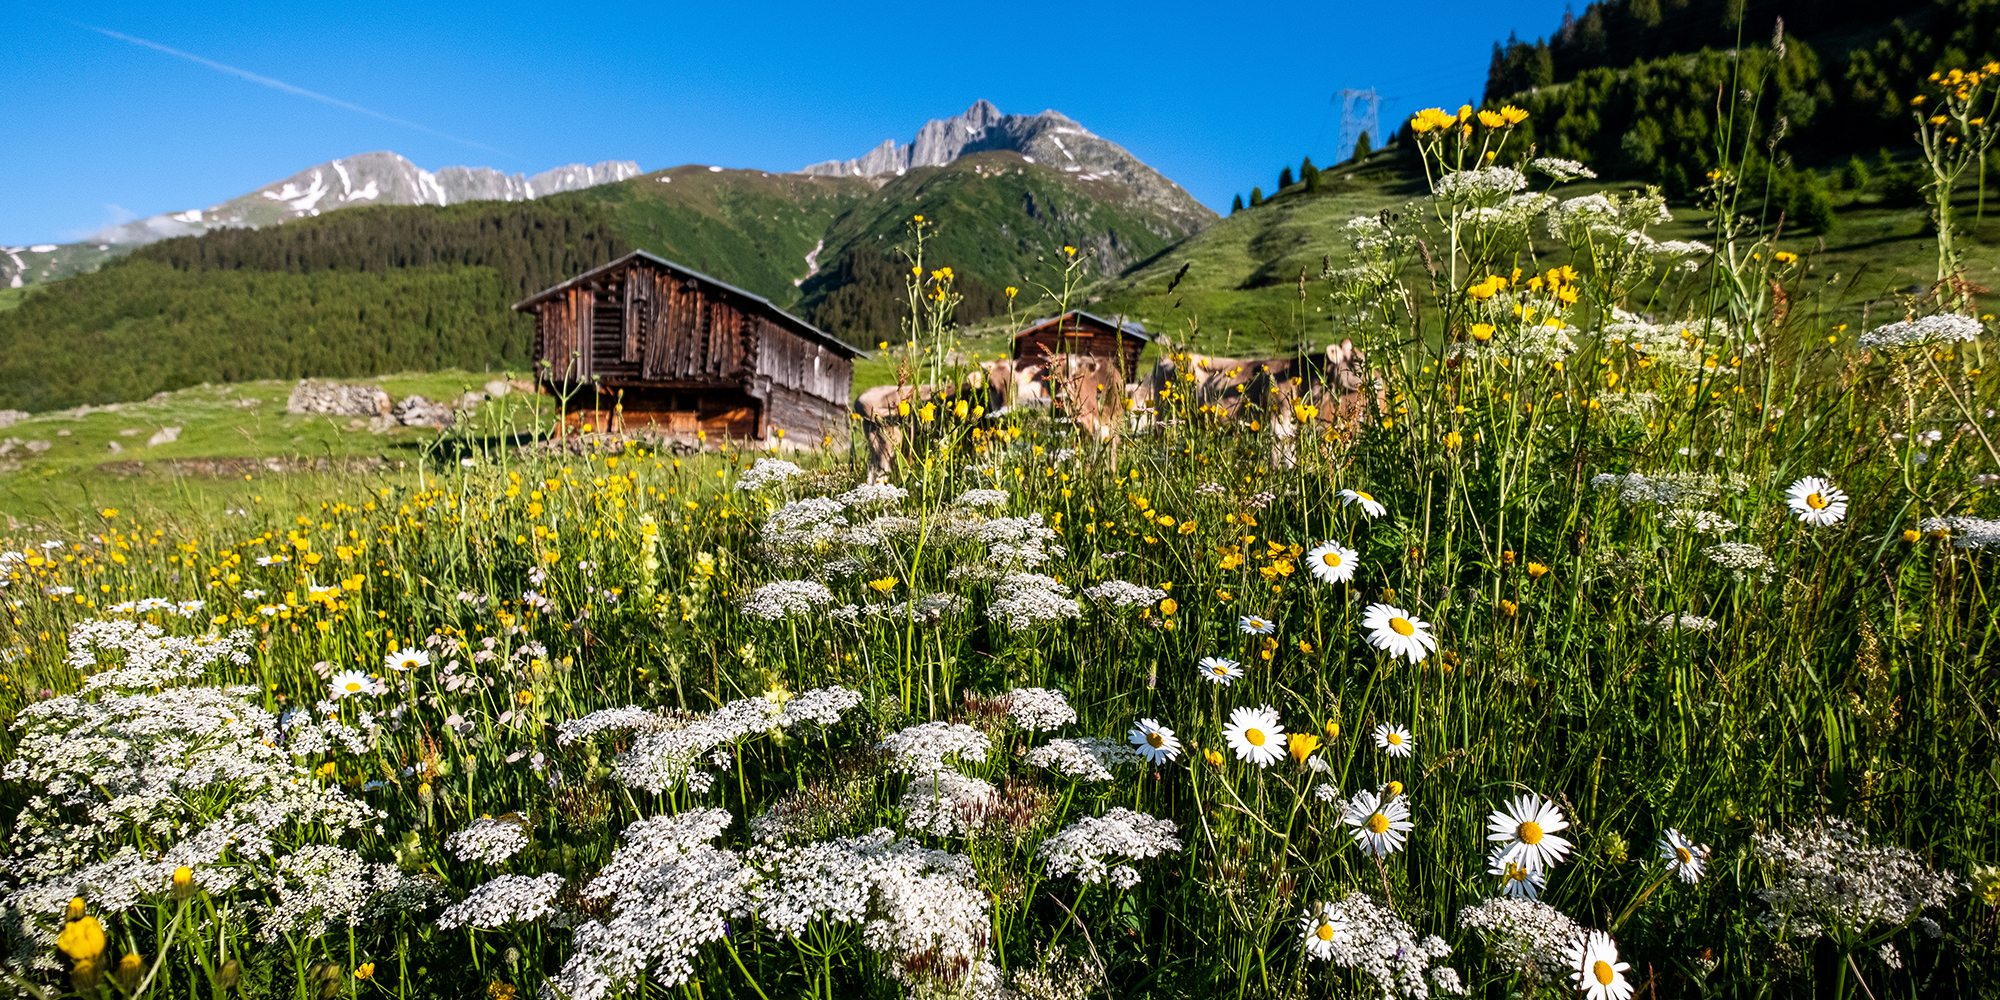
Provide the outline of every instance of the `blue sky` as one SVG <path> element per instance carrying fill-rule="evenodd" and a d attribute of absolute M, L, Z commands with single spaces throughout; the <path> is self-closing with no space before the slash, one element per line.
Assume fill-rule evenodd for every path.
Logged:
<path fill-rule="evenodd" d="M 0 158 L 0 244 L 72 241 L 119 219 L 208 206 L 332 158 L 387 148 L 425 167 L 481 165 L 530 174 L 565 163 L 630 158 L 649 171 L 688 162 L 785 171 L 822 159 L 855 157 L 887 138 L 907 142 L 925 120 L 959 112 L 981 97 L 1017 114 L 1055 108 L 1123 146 L 1218 210 L 1307 153 L 1323 164 L 1341 158 L 1336 89 L 1375 87 L 1392 101 L 1384 118 L 1477 97 L 1494 39 L 1545 34 L 1560 20 L 1563 2 L 1255 5 L 1016 3 L 989 5 L 680 3 L 483 5 L 109 4 L 15 5 L 0 36 L 0 92 L 8 96 L 9 155 Z M 247 80 L 78 25 L 115 31 L 335 99 L 400 123 Z"/>

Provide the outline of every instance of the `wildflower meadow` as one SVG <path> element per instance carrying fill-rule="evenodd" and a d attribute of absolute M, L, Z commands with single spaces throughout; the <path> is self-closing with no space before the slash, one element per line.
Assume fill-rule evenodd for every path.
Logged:
<path fill-rule="evenodd" d="M 1726 167 L 1685 207 L 1648 190 L 1564 197 L 1585 169 L 1510 141 L 1526 112 L 1427 109 L 1410 122 L 1432 189 L 1403 210 L 1348 222 L 1349 256 L 1297 281 L 1299 356 L 1346 339 L 1367 359 L 1349 410 L 1302 378 L 1216 391 L 1203 373 L 1267 360 L 1205 359 L 1167 344 L 1163 381 L 1134 383 L 1105 427 L 967 392 L 905 407 L 888 477 L 871 480 L 860 426 L 812 451 L 692 450 L 547 425 L 457 427 L 420 467 L 336 478 L 316 503 L 242 503 L 204 520 L 102 508 L 0 544 L 4 974 L 10 989 L 39 997 L 980 997 L 1989 996 L 2000 961 L 2000 661 L 1993 592 L 2000 533 L 1999 377 L 1982 355 L 1993 330 L 1950 236 L 1967 174 L 1991 146 L 1999 66 L 1933 78 L 1915 120 L 1933 173 L 1938 282 L 1860 307 L 1852 275 L 1827 275 Z M 900 381 L 963 386 L 949 271 L 925 260 L 918 225 Z M 1709 240 L 1666 242 L 1647 235 L 1678 210 L 1710 218 Z M 1717 133 L 1716 163 L 1750 157 L 1733 120 Z M 1057 261 L 1043 293 L 1067 307 L 1076 269 Z"/>

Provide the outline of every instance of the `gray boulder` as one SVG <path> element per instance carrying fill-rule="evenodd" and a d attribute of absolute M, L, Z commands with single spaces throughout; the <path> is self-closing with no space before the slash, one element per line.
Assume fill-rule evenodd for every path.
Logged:
<path fill-rule="evenodd" d="M 308 380 L 301 380 L 291 393 L 287 405 L 287 412 L 294 414 L 322 414 L 339 416 L 366 417 L 391 414 L 393 402 L 387 392 L 378 386 L 354 385 Z"/>

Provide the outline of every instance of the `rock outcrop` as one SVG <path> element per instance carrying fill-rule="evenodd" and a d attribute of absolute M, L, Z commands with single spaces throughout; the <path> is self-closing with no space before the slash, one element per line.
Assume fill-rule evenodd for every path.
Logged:
<path fill-rule="evenodd" d="M 301 380 L 291 393 L 287 405 L 287 413 L 366 417 L 389 415 L 392 411 L 393 403 L 389 394 L 378 386 L 345 384 L 310 380 Z"/>

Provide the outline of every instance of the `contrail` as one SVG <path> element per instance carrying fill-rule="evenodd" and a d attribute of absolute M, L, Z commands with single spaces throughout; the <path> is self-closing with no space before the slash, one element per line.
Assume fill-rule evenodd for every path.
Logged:
<path fill-rule="evenodd" d="M 280 91 L 310 99 L 420 131 L 444 139 L 511 158 L 510 154 L 484 144 L 450 135 L 423 125 L 384 114 L 358 105 L 208 59 L 154 42 L 106 29 L 69 21 L 74 26 L 191 61 L 221 72 Z"/>

